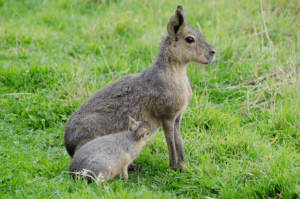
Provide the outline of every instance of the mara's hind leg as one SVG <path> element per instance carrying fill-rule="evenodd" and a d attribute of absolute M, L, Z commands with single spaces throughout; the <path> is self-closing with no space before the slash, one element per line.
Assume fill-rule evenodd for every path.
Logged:
<path fill-rule="evenodd" d="M 99 182 L 103 182 L 111 179 L 117 174 L 114 174 L 113 170 L 109 165 L 109 167 L 105 169 L 100 171 L 98 174 L 98 176 L 95 176 L 96 181 Z"/>
<path fill-rule="evenodd" d="M 85 144 L 93 140 L 94 139 L 83 139 L 85 140 L 81 140 L 79 144 L 75 147 L 74 154 L 77 152 L 75 151 L 77 151 Z"/>
<path fill-rule="evenodd" d="M 67 150 L 72 158 L 76 151 L 80 149 L 83 145 L 99 136 L 105 135 L 105 134 L 101 129 L 99 126 L 100 121 L 96 114 L 88 113 L 86 113 L 81 115 L 73 114 L 71 115 L 66 123 L 64 134 L 64 136 L 65 146 Z"/>
<path fill-rule="evenodd" d="M 105 180 L 108 180 L 113 178 L 114 176 L 112 172 L 113 172 L 112 168 L 110 167 L 109 166 L 107 173 L 107 174 L 108 175 L 104 176 Z"/>

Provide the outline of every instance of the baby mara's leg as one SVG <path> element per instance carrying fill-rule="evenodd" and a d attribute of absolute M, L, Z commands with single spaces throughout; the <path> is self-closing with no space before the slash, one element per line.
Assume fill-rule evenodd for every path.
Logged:
<path fill-rule="evenodd" d="M 125 184 L 127 184 L 128 180 L 128 167 L 131 162 L 132 164 L 132 160 L 129 155 L 124 153 L 123 155 L 122 153 L 123 158 L 122 163 L 122 168 L 121 166 L 122 171 L 121 176 L 125 180 Z"/>

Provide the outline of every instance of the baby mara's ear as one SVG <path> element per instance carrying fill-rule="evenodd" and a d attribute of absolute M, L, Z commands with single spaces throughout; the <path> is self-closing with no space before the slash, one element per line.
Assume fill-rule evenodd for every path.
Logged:
<path fill-rule="evenodd" d="M 129 125 L 128 130 L 132 132 L 138 129 L 139 125 L 139 123 L 135 120 L 129 116 L 128 115 L 129 119 Z"/>
<path fill-rule="evenodd" d="M 137 135 L 138 139 L 145 138 L 145 137 L 150 135 L 150 132 L 146 129 L 145 128 L 141 128 L 137 133 Z"/>

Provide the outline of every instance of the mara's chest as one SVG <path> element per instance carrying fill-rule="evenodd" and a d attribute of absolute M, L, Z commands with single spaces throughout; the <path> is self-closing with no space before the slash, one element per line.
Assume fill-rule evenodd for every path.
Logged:
<path fill-rule="evenodd" d="M 158 102 L 157 106 L 160 113 L 164 115 L 168 115 L 171 117 L 183 111 L 187 106 L 190 99 L 192 95 L 192 91 L 187 76 L 184 74 L 171 73 L 165 78 L 165 82 L 163 91 L 160 96 L 160 100 L 156 101 Z"/>
<path fill-rule="evenodd" d="M 178 78 L 177 81 L 173 81 L 172 83 L 168 85 L 168 97 L 174 102 L 174 106 L 177 106 L 178 109 L 185 109 L 192 95 L 192 92 L 189 81 L 188 81 L 187 77 L 183 78 Z"/>

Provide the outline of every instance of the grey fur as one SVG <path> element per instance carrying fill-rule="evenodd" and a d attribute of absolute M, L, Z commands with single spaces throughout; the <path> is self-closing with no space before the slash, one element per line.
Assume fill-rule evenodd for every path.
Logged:
<path fill-rule="evenodd" d="M 130 122 L 129 127 L 130 130 L 114 134 L 99 137 L 87 143 L 80 148 L 75 154 L 69 167 L 70 175 L 75 179 L 76 174 L 73 172 L 80 172 L 84 169 L 89 170 L 88 174 L 95 178 L 101 173 L 107 180 L 111 179 L 117 175 L 117 174 L 123 177 L 127 183 L 128 176 L 127 169 L 129 164 L 132 163 L 133 159 L 138 156 L 141 151 L 143 146 L 150 137 L 150 133 L 142 122 L 136 122 L 133 118 L 129 117 Z M 87 182 L 91 182 L 91 178 L 88 176 L 84 177 L 89 181 Z"/>
<path fill-rule="evenodd" d="M 166 138 L 169 154 L 169 165 L 170 169 L 177 170 L 177 168 L 183 169 L 184 154 L 180 132 L 180 125 L 181 115 L 188 103 L 192 95 L 192 91 L 186 73 L 186 64 L 191 61 L 206 64 L 213 62 L 215 51 L 213 47 L 207 43 L 201 34 L 187 25 L 185 14 L 181 6 L 178 6 L 174 16 L 170 20 L 167 27 L 167 35 L 163 37 L 159 47 L 159 52 L 156 61 L 151 66 L 139 73 L 125 76 L 101 89 L 94 94 L 85 102 L 69 117 L 65 127 L 64 138 L 66 149 L 72 158 L 77 150 L 86 143 L 94 139 L 98 136 L 102 136 L 122 131 L 128 128 L 127 115 L 130 115 L 138 120 L 149 122 L 151 132 L 155 132 L 160 127 L 162 127 Z M 192 37 L 195 42 L 189 43 L 184 40 L 188 37 Z"/>

